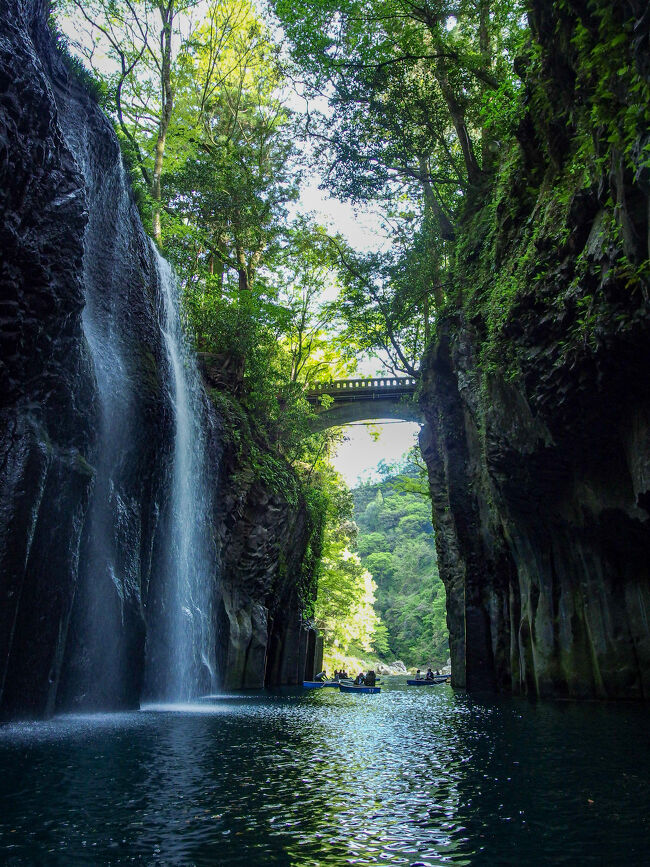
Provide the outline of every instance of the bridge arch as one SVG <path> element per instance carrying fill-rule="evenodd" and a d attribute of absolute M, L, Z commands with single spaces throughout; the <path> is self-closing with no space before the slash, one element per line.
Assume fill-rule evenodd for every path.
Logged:
<path fill-rule="evenodd" d="M 370 379 L 339 380 L 320 385 L 307 394 L 307 398 L 317 411 L 317 415 L 312 424 L 313 431 L 318 431 L 355 422 L 391 418 L 423 424 L 424 418 L 419 406 L 413 399 L 417 383 L 416 379 L 408 377 L 378 377 Z M 322 395 L 328 395 L 332 401 L 328 407 L 322 407 Z"/>
<path fill-rule="evenodd" d="M 388 418 L 415 422 L 424 425 L 424 416 L 416 403 L 398 402 L 386 400 L 369 400 L 339 404 L 334 404 L 329 408 L 318 413 L 312 424 L 312 428 L 315 432 L 338 426 L 342 426 L 355 422 L 370 421 Z"/>

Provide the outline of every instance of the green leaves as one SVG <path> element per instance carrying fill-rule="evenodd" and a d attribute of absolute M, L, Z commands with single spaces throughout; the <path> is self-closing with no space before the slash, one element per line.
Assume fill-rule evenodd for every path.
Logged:
<path fill-rule="evenodd" d="M 381 483 L 362 486 L 353 492 L 355 503 L 355 520 L 359 528 L 357 548 L 363 566 L 369 570 L 377 585 L 375 608 L 381 617 L 390 654 L 413 666 L 427 663 L 444 664 L 447 656 L 446 612 L 444 588 L 438 574 L 429 500 L 416 490 L 421 483 L 419 467 L 409 464 L 396 474 L 388 472 Z M 407 482 L 411 482 L 415 491 L 410 490 Z"/>
<path fill-rule="evenodd" d="M 318 483 L 327 502 L 321 563 L 318 572 L 318 589 L 314 612 L 317 624 L 324 637 L 326 654 L 341 658 L 349 652 L 372 652 L 375 634 L 381 645 L 383 636 L 379 619 L 373 607 L 376 586 L 369 572 L 362 566 L 358 556 L 351 551 L 357 528 L 352 522 L 352 500 L 349 492 L 340 478 L 329 465 L 322 463 L 319 468 Z"/>

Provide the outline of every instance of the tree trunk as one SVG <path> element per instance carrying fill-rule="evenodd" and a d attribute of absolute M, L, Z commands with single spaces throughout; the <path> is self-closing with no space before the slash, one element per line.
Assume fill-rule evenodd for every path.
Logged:
<path fill-rule="evenodd" d="M 436 77 L 450 114 L 459 142 L 462 151 L 468 178 L 468 183 L 472 186 L 478 184 L 481 178 L 481 170 L 476 157 L 465 119 L 464 110 L 458 101 L 448 78 L 447 68 L 444 60 L 439 60 L 436 72 Z"/>
<path fill-rule="evenodd" d="M 438 200 L 430 180 L 429 170 L 426 159 L 423 155 L 419 155 L 418 158 L 420 177 L 423 188 L 425 203 L 425 207 L 429 208 L 433 214 L 439 226 L 441 238 L 445 240 L 455 240 L 455 231 L 454 227 Z"/>
<path fill-rule="evenodd" d="M 479 48 L 482 60 L 483 67 L 485 71 L 491 71 L 492 63 L 491 37 L 490 26 L 490 12 L 491 0 L 480 0 L 479 17 Z M 481 128 L 481 159 L 483 172 L 485 171 L 489 161 L 490 156 L 489 151 L 489 144 L 486 132 L 485 127 Z M 481 92 L 484 95 L 486 88 L 484 82 L 480 82 Z"/>
<path fill-rule="evenodd" d="M 247 291 L 250 287 L 248 276 L 247 268 L 239 268 L 238 271 L 239 284 L 238 285 L 239 291 Z"/>
<path fill-rule="evenodd" d="M 153 200 L 152 213 L 153 235 L 157 243 L 161 244 L 161 212 L 162 208 L 161 179 L 166 139 L 172 113 L 174 96 L 171 81 L 172 43 L 172 24 L 174 13 L 173 2 L 166 6 L 161 2 L 158 7 L 161 17 L 163 28 L 161 39 L 162 54 L 161 59 L 161 88 L 162 108 L 155 150 L 154 168 L 152 178 L 151 196 Z"/>
<path fill-rule="evenodd" d="M 423 299 L 424 334 L 425 346 L 428 345 L 430 338 L 429 300 L 428 293 L 425 292 Z M 436 289 L 435 282 L 433 288 L 434 294 Z"/>

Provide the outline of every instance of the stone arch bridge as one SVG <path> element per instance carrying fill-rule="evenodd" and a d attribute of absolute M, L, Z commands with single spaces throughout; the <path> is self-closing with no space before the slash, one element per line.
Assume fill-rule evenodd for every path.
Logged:
<path fill-rule="evenodd" d="M 423 424 L 424 418 L 418 405 L 413 399 L 417 384 L 417 379 L 412 377 L 373 377 L 375 378 L 337 380 L 319 384 L 306 395 L 308 400 L 318 412 L 313 427 L 315 431 L 356 422 L 376 419 L 391 418 Z M 332 399 L 328 406 L 322 406 L 322 398 L 325 394 Z"/>

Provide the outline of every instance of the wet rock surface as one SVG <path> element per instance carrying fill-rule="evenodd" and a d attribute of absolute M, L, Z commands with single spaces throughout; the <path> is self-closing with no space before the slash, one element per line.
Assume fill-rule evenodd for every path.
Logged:
<path fill-rule="evenodd" d="M 93 469 L 86 459 L 92 447 L 95 413 L 92 371 L 81 332 L 83 234 L 87 216 L 84 189 L 79 168 L 62 138 L 52 92 L 32 37 L 41 20 L 39 8 L 3 2 L 0 42 L 0 445 L 2 472 L 0 483 L 0 704 L 6 713 L 41 713 L 54 707 L 71 607 L 76 589 L 81 532 L 93 479 Z"/>
<path fill-rule="evenodd" d="M 235 689 L 297 684 L 312 677 L 322 664 L 322 645 L 311 622 L 303 617 L 304 601 L 300 589 L 305 557 L 311 534 L 305 503 L 278 491 L 272 492 L 251 473 L 241 472 L 242 467 L 234 452 L 226 447 L 221 465 L 216 523 L 221 578 L 217 592 L 217 630 L 223 687 Z"/>
<path fill-rule="evenodd" d="M 446 584 L 454 684 L 472 689 L 491 688 L 518 693 L 573 697 L 646 698 L 650 696 L 650 637 L 646 613 L 650 604 L 650 527 L 646 470 L 650 452 L 649 397 L 643 383 L 650 374 L 650 362 L 643 377 L 605 388 L 593 380 L 589 407 L 589 379 L 583 380 L 582 415 L 569 427 L 555 415 L 575 407 L 578 397 L 558 390 L 557 401 L 541 408 L 525 387 L 493 376 L 464 375 L 476 367 L 469 332 L 457 326 L 446 331 L 429 355 L 423 393 L 428 423 L 420 438 L 430 474 L 440 569 Z M 605 363 L 617 369 L 621 357 L 612 354 Z M 648 353 L 639 345 L 639 360 Z"/>
<path fill-rule="evenodd" d="M 2 314 L 0 318 L 2 405 L 0 445 L 3 456 L 0 499 L 2 518 L 0 593 L 2 597 L 0 708 L 3 716 L 40 715 L 67 708 L 112 708 L 137 706 L 142 682 L 146 607 L 151 576 L 161 544 L 158 519 L 165 511 L 173 410 L 165 390 L 166 361 L 160 328 L 158 278 L 134 202 L 124 184 L 118 145 L 108 120 L 68 70 L 53 44 L 41 2 L 2 3 L 0 131 L 0 225 Z M 121 394 L 125 412 L 118 416 L 101 407 L 96 353 L 91 352 L 88 335 L 102 316 L 120 323 Z M 126 421 L 114 454 L 107 455 L 101 428 Z M 104 536 L 111 536 L 111 556 L 104 556 L 101 570 L 92 551 Z M 102 515 L 120 515 L 111 533 L 99 526 Z M 100 311 L 90 326 L 82 321 L 90 308 Z M 102 480 L 101 465 L 110 459 L 113 465 Z"/>

